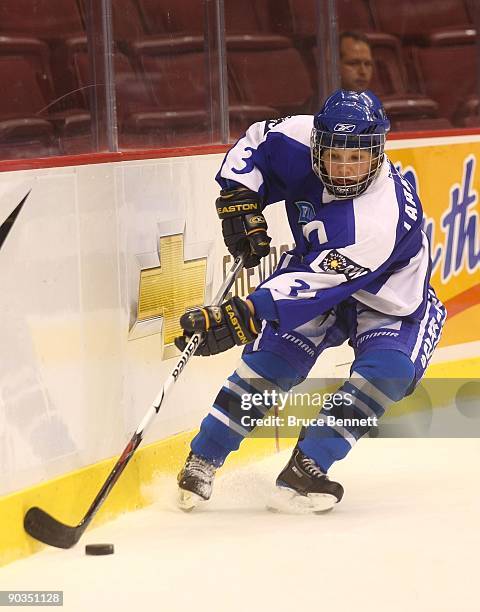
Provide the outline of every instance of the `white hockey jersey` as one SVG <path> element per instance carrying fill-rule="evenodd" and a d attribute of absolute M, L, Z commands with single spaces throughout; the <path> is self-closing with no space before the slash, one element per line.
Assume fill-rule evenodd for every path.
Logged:
<path fill-rule="evenodd" d="M 374 309 L 387 314 L 420 318 L 425 310 L 431 265 L 429 243 L 422 229 L 423 211 L 417 194 L 412 186 L 396 169 L 386 156 L 377 177 L 362 195 L 346 200 L 335 200 L 324 188 L 322 183 L 312 170 L 309 145 L 314 116 L 304 115 L 254 123 L 227 154 L 216 178 L 223 189 L 240 184 L 261 194 L 265 206 L 284 201 L 296 248 L 282 256 L 277 270 L 250 296 L 261 319 L 278 321 L 280 329 L 292 329 L 312 319 L 350 297 Z"/>

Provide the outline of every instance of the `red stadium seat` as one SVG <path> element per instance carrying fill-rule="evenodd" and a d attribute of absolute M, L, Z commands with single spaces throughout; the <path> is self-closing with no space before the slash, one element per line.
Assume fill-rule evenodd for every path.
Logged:
<path fill-rule="evenodd" d="M 183 138 L 188 145 L 188 136 L 193 140 L 190 144 L 207 142 L 210 128 L 210 115 L 205 67 L 205 59 L 202 36 L 180 36 L 174 38 L 162 39 L 158 38 L 140 41 L 132 45 L 132 50 L 148 84 L 152 91 L 157 111 L 165 116 L 165 129 L 169 128 L 169 144 L 180 144 Z M 238 137 L 252 122 L 279 116 L 279 110 L 261 101 L 247 99 L 242 88 L 238 88 L 236 80 L 229 78 L 229 102 L 230 130 L 232 137 Z M 258 37 L 248 36 L 249 48 L 252 40 L 258 41 Z M 272 37 L 275 39 L 286 40 L 282 37 Z"/>
<path fill-rule="evenodd" d="M 409 94 L 405 94 L 402 96 L 390 96 L 382 97 L 382 102 L 386 112 L 391 122 L 392 129 L 399 129 L 400 124 L 404 125 L 408 122 L 413 122 L 422 121 L 431 125 L 438 124 L 439 128 L 451 127 L 450 121 L 444 117 L 439 117 L 438 104 L 434 101 L 421 95 Z M 402 129 L 407 129 L 403 126 Z M 434 129 L 433 127 L 428 129 Z"/>
<path fill-rule="evenodd" d="M 469 127 L 476 128 L 480 127 L 480 115 L 478 115 L 474 116 L 466 117 L 464 123 L 463 127 Z"/>
<path fill-rule="evenodd" d="M 264 33 L 268 32 L 273 33 L 276 29 L 273 23 L 273 17 L 270 21 L 271 15 L 269 8 L 269 0 L 243 0 L 241 3 L 236 0 L 225 0 L 225 23 L 227 36 L 231 34 L 240 33 L 244 34 L 251 33 Z"/>
<path fill-rule="evenodd" d="M 139 67 L 149 100 L 145 99 L 143 109 L 139 106 L 135 109 L 129 107 L 129 113 L 124 122 L 126 131 L 148 134 L 149 129 L 155 141 L 150 143 L 165 146 L 176 146 L 209 142 L 210 123 L 209 102 L 207 98 L 207 89 L 203 38 L 199 36 L 180 36 L 173 38 L 154 38 L 136 41 L 131 48 L 135 64 Z M 125 105 L 129 96 L 117 90 L 117 95 L 125 97 Z"/>
<path fill-rule="evenodd" d="M 178 37 L 162 39 L 158 38 L 153 41 L 139 41 L 133 49 L 153 92 L 154 98 L 160 108 L 173 111 L 186 112 L 201 110 L 205 111 L 207 106 L 205 60 L 202 38 L 195 36 Z"/>
<path fill-rule="evenodd" d="M 375 24 L 368 0 L 336 0 L 336 7 L 339 30 L 355 30 L 365 32 L 375 30 Z M 318 26 L 317 5 L 317 0 L 287 0 L 289 7 L 290 17 L 292 24 L 291 29 L 293 36 L 303 38 L 301 37 L 316 38 Z"/>
<path fill-rule="evenodd" d="M 174 0 L 138 0 L 144 23 L 149 33 L 153 34 L 174 33 L 197 34 L 203 33 L 204 29 L 204 0 Z"/>
<path fill-rule="evenodd" d="M 336 2 L 338 25 L 340 30 L 368 32 L 376 29 L 373 15 L 370 6 L 371 2 L 367 0 L 337 0 Z"/>
<path fill-rule="evenodd" d="M 119 125 L 119 142 L 124 147 L 140 147 L 171 144 L 169 141 L 176 136 L 180 138 L 179 134 L 185 126 L 174 112 L 162 112 L 155 100 L 150 88 L 140 75 L 136 73 L 128 57 L 118 51 L 114 57 L 114 62 L 117 108 L 117 113 Z M 70 58 L 71 68 L 77 83 L 84 95 L 84 104 L 88 107 L 90 88 L 93 82 L 91 76 L 86 41 L 80 42 L 70 49 L 71 54 Z"/>
<path fill-rule="evenodd" d="M 9 94 L 0 96 L 3 117 L 7 114 L 38 114 L 51 100 L 52 89 L 51 77 L 48 71 L 48 48 L 46 44 L 38 39 L 23 37 L 2 37 L 0 39 L 0 58 L 2 65 L 2 86 L 4 93 Z"/>
<path fill-rule="evenodd" d="M 2 34 L 17 35 L 25 35 L 47 40 L 63 39 L 77 35 L 85 30 L 83 25 L 76 0 L 1 0 L 0 5 L 0 30 Z"/>
<path fill-rule="evenodd" d="M 281 116 L 278 110 L 268 106 L 257 104 L 245 104 L 242 100 L 242 94 L 238 89 L 234 81 L 230 77 L 229 82 L 229 109 L 230 131 L 230 140 L 236 140 L 253 123 L 264 120 L 273 118 L 277 118 Z"/>
<path fill-rule="evenodd" d="M 313 91 L 308 72 L 299 53 L 291 44 L 288 38 L 273 35 L 260 37 L 248 36 L 228 36 L 227 41 L 227 60 L 230 77 L 240 93 L 240 100 L 244 103 L 273 107 L 283 114 L 308 112 Z"/>
<path fill-rule="evenodd" d="M 132 40 L 145 36 L 147 31 L 144 25 L 139 7 L 136 0 L 112 0 L 112 8 L 113 34 L 115 41 Z"/>
<path fill-rule="evenodd" d="M 393 120 L 392 127 L 395 131 L 419 131 L 452 129 L 452 125 L 448 119 L 437 117 L 439 118 L 423 119 L 419 119 Z"/>
<path fill-rule="evenodd" d="M 477 93 L 469 96 L 459 104 L 453 118 L 453 123 L 460 127 L 480 126 L 480 98 Z"/>
<path fill-rule="evenodd" d="M 90 137 L 90 117 L 84 110 L 74 109 L 60 109 L 56 102 L 49 62 L 49 56 L 47 44 L 36 39 L 17 37 L 0 37 L 0 51 L 1 71 L 0 78 L 9 95 L 3 96 L 0 105 L 0 118 L 9 121 L 8 126 L 4 123 L 4 139 L 27 138 L 29 132 L 42 130 L 48 138 L 53 139 L 51 146 L 61 145 L 64 139 L 81 137 L 85 139 Z M 86 149 L 90 148 L 90 143 L 86 143 Z M 37 154 L 32 151 L 31 155 Z"/>
<path fill-rule="evenodd" d="M 388 34 L 373 32 L 367 34 L 372 51 L 372 56 L 374 60 L 374 73 L 371 88 L 377 95 L 381 96 L 399 94 L 404 94 L 407 90 L 407 84 L 400 42 L 396 37 Z"/>
<path fill-rule="evenodd" d="M 436 122 L 443 129 L 446 125 L 445 120 L 438 121 L 438 103 L 421 93 L 413 93 L 409 90 L 400 42 L 396 36 L 378 32 L 368 32 L 367 37 L 372 48 L 372 54 L 374 61 L 374 72 L 370 89 L 379 96 L 392 123 L 392 129 L 397 129 L 398 122 L 413 122 L 422 120 L 429 121 L 432 125 Z"/>
<path fill-rule="evenodd" d="M 48 119 L 47 106 L 51 102 L 52 88 L 51 79 L 47 69 L 48 51 L 46 44 L 36 39 L 24 37 L 0 37 L 0 79 L 4 93 L 0 98 L 0 148 L 2 156 L 25 156 L 25 149 L 29 155 L 47 155 L 58 151 L 53 125 Z M 15 146 L 19 146 L 19 152 L 15 154 Z"/>
<path fill-rule="evenodd" d="M 478 81 L 477 74 L 477 51 L 475 30 L 469 29 L 439 31 L 429 35 L 428 40 L 429 46 L 418 46 L 413 49 L 413 56 L 419 72 L 420 81 L 426 94 L 438 102 L 441 115 L 451 119 L 457 111 L 463 100 L 476 91 Z"/>
<path fill-rule="evenodd" d="M 316 0 L 287 0 L 288 10 L 288 15 L 290 22 L 290 26 L 286 32 L 290 34 L 296 39 L 309 39 L 312 44 L 316 38 L 318 26 L 318 21 L 316 4 Z"/>
<path fill-rule="evenodd" d="M 120 53 L 116 53 L 114 59 L 115 81 L 117 101 L 117 111 L 120 117 L 124 117 L 138 108 L 142 109 L 151 108 L 153 103 L 145 84 L 135 73 L 127 57 Z M 85 107 L 89 106 L 90 93 L 90 89 L 93 85 L 93 80 L 90 73 L 90 66 L 86 43 L 78 45 L 73 51 L 71 59 L 77 83 L 83 94 Z"/>
<path fill-rule="evenodd" d="M 408 122 L 412 123 L 423 121 L 424 126 L 428 122 L 432 127 L 438 123 L 438 129 L 442 129 L 450 125 L 448 121 L 438 116 L 439 110 L 438 103 L 422 94 L 410 92 L 408 87 L 404 65 L 402 59 L 401 47 L 397 38 L 387 34 L 371 33 L 368 35 L 371 43 L 375 66 L 374 77 L 371 88 L 381 99 L 392 125 L 392 129 L 398 129 L 401 124 L 405 130 Z M 419 129 L 427 129 L 426 127 L 421 128 L 418 122 Z"/>
<path fill-rule="evenodd" d="M 173 33 L 180 34 L 202 34 L 205 29 L 205 0 L 174 0 L 138 0 L 145 25 L 151 34 Z M 274 32 L 279 29 L 281 20 L 285 20 L 284 11 L 286 0 L 278 0 L 274 3 L 270 0 L 225 0 L 224 8 L 225 12 L 225 27 L 227 35 L 233 33 L 245 33 Z"/>
<path fill-rule="evenodd" d="M 230 133 L 230 140 L 233 141 L 237 140 L 246 130 L 249 126 L 256 122 L 281 117 L 280 113 L 274 108 L 258 105 L 249 105 L 235 104 L 229 107 Z"/>
<path fill-rule="evenodd" d="M 112 0 L 112 14 L 113 36 L 115 41 L 128 41 L 137 39 L 145 36 L 148 32 L 144 24 L 142 16 L 137 0 Z M 78 0 L 80 11 L 85 24 L 88 18 L 87 13 L 88 9 L 87 4 L 87 0 Z"/>
<path fill-rule="evenodd" d="M 414 39 L 422 38 L 425 34 L 435 30 L 456 27 L 465 27 L 472 25 L 470 19 L 465 0 L 372 0 L 372 8 L 375 13 L 378 23 L 378 28 L 382 31 L 394 34 L 403 38 Z"/>
<path fill-rule="evenodd" d="M 63 99 L 64 108 L 76 106 L 78 101 L 75 95 L 67 96 L 71 89 L 66 72 L 65 54 L 65 46 L 72 38 L 85 35 L 85 29 L 77 0 L 1 0 L 0 5 L 0 33 L 18 36 L 30 36 L 47 42 L 50 48 L 49 64 L 56 97 Z"/>

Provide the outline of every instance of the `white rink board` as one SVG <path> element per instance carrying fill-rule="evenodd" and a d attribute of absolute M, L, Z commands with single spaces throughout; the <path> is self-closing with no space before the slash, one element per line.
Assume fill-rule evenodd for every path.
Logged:
<path fill-rule="evenodd" d="M 207 287 L 216 289 L 221 282 L 225 250 L 213 203 L 219 192 L 214 178 L 223 156 L 217 154 L 1 173 L 0 178 L 0 224 L 5 220 L 29 189 L 33 189 L 0 252 L 0 495 L 12 492 L 120 453 L 174 365 L 173 359 L 163 359 L 161 333 L 128 341 L 132 309 L 138 294 L 138 256 L 154 259 L 160 237 L 184 227 L 184 258 L 197 258 L 208 250 Z M 147 443 L 196 427 L 208 409 L 222 381 L 233 369 L 241 351 L 236 349 L 208 360 L 195 359 L 188 367 L 147 436 Z M 276 246 L 292 243 L 281 203 L 269 208 L 267 215 Z M 348 347 L 326 353 L 319 367 L 323 376 L 342 375 L 346 369 L 335 367 L 351 357 Z"/>

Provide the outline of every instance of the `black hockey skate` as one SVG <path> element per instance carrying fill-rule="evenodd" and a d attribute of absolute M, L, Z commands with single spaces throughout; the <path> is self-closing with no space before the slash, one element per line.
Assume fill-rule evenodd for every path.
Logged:
<path fill-rule="evenodd" d="M 319 513 L 329 510 L 342 499 L 344 491 L 342 485 L 329 479 L 316 464 L 314 460 L 304 455 L 299 448 L 295 447 L 289 462 L 277 478 L 276 484 L 277 488 L 276 494 L 267 507 L 273 511 L 281 511 L 297 513 Z"/>
<path fill-rule="evenodd" d="M 190 452 L 184 466 L 177 477 L 179 489 L 178 506 L 185 511 L 190 511 L 197 506 L 199 502 L 208 500 L 211 496 L 215 474 L 217 467 L 202 457 L 201 457 Z"/>

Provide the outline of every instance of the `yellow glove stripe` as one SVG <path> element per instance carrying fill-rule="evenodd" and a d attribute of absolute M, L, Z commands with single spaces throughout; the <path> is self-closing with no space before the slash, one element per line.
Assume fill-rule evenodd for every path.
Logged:
<path fill-rule="evenodd" d="M 249 325 L 252 332 L 256 335 L 258 335 L 259 332 L 255 326 L 253 318 L 250 318 L 249 321 Z"/>
<path fill-rule="evenodd" d="M 205 320 L 205 331 L 208 331 L 210 327 L 210 320 L 208 312 L 205 308 L 201 308 L 199 309 L 203 312 Z"/>

